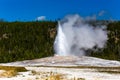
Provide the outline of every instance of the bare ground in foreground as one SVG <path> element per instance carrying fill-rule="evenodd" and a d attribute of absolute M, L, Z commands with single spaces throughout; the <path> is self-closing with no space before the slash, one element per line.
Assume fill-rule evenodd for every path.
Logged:
<path fill-rule="evenodd" d="M 88 57 L 84 56 L 83 57 L 67 56 L 57 56 L 53 57 L 49 57 L 40 59 L 30 60 L 16 62 L 8 63 L 3 63 L 1 64 L 0 73 L 0 80 L 120 80 L 120 62 L 118 61 L 114 61 L 101 59 L 92 57 Z"/>

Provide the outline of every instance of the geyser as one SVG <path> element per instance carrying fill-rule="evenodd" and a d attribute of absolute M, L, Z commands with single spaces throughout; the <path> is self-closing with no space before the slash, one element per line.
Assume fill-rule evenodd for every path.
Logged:
<path fill-rule="evenodd" d="M 65 18 L 58 22 L 57 36 L 56 37 L 54 44 L 55 53 L 58 55 L 65 56 L 72 55 L 81 56 L 85 55 L 85 51 L 89 49 L 91 49 L 91 51 L 94 47 L 98 48 L 102 48 L 104 47 L 107 40 L 107 33 L 105 29 L 106 27 L 105 25 L 103 26 L 104 25 L 100 26 L 102 25 L 97 26 L 93 26 L 90 24 L 89 23 L 91 19 L 89 17 L 89 20 L 83 18 L 78 15 L 68 15 L 70 16 L 66 16 Z"/>

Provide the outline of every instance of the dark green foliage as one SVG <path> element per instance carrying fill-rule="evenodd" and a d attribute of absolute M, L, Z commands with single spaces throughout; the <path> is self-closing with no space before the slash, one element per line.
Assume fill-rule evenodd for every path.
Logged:
<path fill-rule="evenodd" d="M 0 62 L 9 62 L 22 60 L 31 59 L 39 58 L 44 57 L 50 56 L 54 55 L 53 46 L 54 39 L 56 34 L 56 28 L 57 22 L 53 22 L 47 21 L 45 22 L 10 22 L 12 23 L 6 22 L 0 22 Z M 92 50 L 85 51 L 89 53 L 89 52 L 92 53 L 88 55 L 98 57 L 100 58 L 116 60 L 120 60 L 120 22 L 112 22 L 114 23 L 109 23 L 107 28 L 108 32 L 108 36 L 109 38 L 107 42 L 106 46 L 104 49 L 100 49 L 97 51 L 90 51 Z"/>
<path fill-rule="evenodd" d="M 52 56 L 54 52 L 53 51 L 53 38 L 50 38 L 50 30 L 56 27 L 56 22 L 15 22 L 9 23 L 5 22 L 1 22 L 0 25 L 0 62 L 8 62 L 20 60 L 31 59 L 44 57 L 48 56 Z"/>

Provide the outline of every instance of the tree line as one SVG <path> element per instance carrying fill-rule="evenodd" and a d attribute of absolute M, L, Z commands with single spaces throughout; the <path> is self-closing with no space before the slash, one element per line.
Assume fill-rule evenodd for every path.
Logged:
<path fill-rule="evenodd" d="M 49 21 L 43 21 L 39 22 L 35 21 L 37 22 L 0 22 L 0 63 L 5 62 L 19 61 L 24 60 L 39 58 L 50 56 L 53 56 L 54 54 L 54 52 L 53 45 L 56 33 L 56 28 L 57 22 Z M 89 56 L 93 56 L 106 59 L 119 60 L 120 60 L 120 23 L 119 21 L 117 22 L 112 22 L 108 24 L 107 23 L 108 38 L 109 38 L 106 45 L 104 49 L 100 49 L 96 51 L 87 51 L 91 53 L 90 54 Z"/>
<path fill-rule="evenodd" d="M 53 40 L 55 39 L 50 37 L 50 32 L 52 28 L 53 30 L 56 26 L 56 22 L 45 21 L 43 22 L 0 22 L 0 62 L 8 62 L 21 60 L 30 59 L 45 57 L 54 55 L 53 46 Z"/>

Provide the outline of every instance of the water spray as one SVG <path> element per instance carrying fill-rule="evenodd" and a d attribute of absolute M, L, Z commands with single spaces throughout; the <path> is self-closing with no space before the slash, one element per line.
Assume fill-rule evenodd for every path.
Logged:
<path fill-rule="evenodd" d="M 106 42 L 108 38 L 107 35 L 106 26 L 104 25 L 98 25 L 94 26 L 90 24 L 89 25 L 90 18 L 89 21 L 83 18 L 78 15 L 68 15 L 70 16 L 66 16 L 65 18 L 58 22 L 57 36 L 56 37 L 54 44 L 55 53 L 58 55 L 65 56 L 72 55 L 79 56 L 83 56 L 85 55 L 85 51 L 89 49 L 91 49 L 92 50 L 96 45 L 96 48 L 104 48 Z"/>

